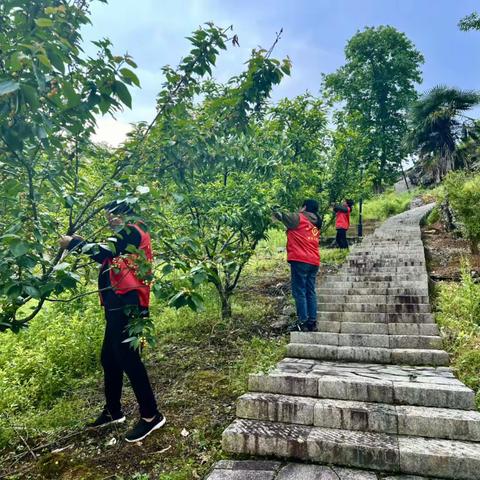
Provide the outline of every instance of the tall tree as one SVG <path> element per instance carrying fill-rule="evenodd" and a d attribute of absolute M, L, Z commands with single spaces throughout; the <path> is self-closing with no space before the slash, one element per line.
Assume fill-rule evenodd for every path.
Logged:
<path fill-rule="evenodd" d="M 466 116 L 465 112 L 480 102 L 480 96 L 477 92 L 460 90 L 443 86 L 436 86 L 412 104 L 410 112 L 410 129 L 406 142 L 418 153 L 420 165 L 423 170 L 433 175 L 434 179 L 438 182 L 445 176 L 448 171 L 466 167 L 466 159 L 458 148 L 460 140 L 464 140 L 469 130 L 475 128 L 474 120 Z"/>
<path fill-rule="evenodd" d="M 364 166 L 374 177 L 375 190 L 380 190 L 397 176 L 406 152 L 402 141 L 407 130 L 406 117 L 407 106 L 416 98 L 415 83 L 422 82 L 420 67 L 424 60 L 422 55 L 405 35 L 390 26 L 380 26 L 375 28 L 369 27 L 353 36 L 348 42 L 345 49 L 346 63 L 334 73 L 325 76 L 325 87 L 335 100 L 341 102 L 351 124 L 350 128 L 356 130 L 361 137 L 368 139 L 361 154 Z"/>
<path fill-rule="evenodd" d="M 476 11 L 461 19 L 458 25 L 461 30 L 464 31 L 476 30 L 480 30 L 480 15 Z"/>

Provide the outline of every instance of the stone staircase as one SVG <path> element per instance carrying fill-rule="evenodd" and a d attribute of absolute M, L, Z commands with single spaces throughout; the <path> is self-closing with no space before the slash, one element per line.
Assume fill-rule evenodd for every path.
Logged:
<path fill-rule="evenodd" d="M 442 350 L 441 339 L 430 310 L 427 275 L 419 223 L 432 206 L 424 206 L 390 218 L 351 252 L 344 267 L 335 275 L 322 279 L 318 289 L 319 313 L 316 333 L 292 333 L 287 356 L 271 373 L 250 375 L 249 392 L 238 399 L 237 418 L 223 433 L 223 449 L 229 453 L 281 459 L 283 461 L 219 461 L 208 480 L 357 480 L 438 478 L 480 480 L 480 413 L 475 410 L 474 393 L 454 377 L 448 366 L 448 354 Z M 284 463 L 298 461 L 311 463 Z"/>

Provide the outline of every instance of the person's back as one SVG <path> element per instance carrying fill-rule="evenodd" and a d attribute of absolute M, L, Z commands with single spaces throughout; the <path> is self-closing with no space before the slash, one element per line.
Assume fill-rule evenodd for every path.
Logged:
<path fill-rule="evenodd" d="M 335 214 L 335 225 L 337 233 L 336 236 L 336 242 L 338 247 L 342 249 L 348 249 L 347 232 L 350 226 L 350 217 L 353 204 L 353 200 L 347 200 L 341 205 L 334 205 L 333 210 Z"/>
<path fill-rule="evenodd" d="M 288 213 L 274 212 L 274 218 L 283 222 L 287 229 L 287 260 L 291 267 L 291 274 L 292 294 L 295 300 L 297 313 L 297 321 L 293 328 L 297 330 L 310 331 L 315 330 L 317 311 L 315 284 L 320 262 L 319 244 L 321 220 L 318 214 L 318 203 L 313 200 L 306 200 L 298 213 Z"/>

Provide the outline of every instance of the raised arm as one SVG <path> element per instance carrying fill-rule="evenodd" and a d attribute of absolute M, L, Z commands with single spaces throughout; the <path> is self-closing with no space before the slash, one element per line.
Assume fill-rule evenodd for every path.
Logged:
<path fill-rule="evenodd" d="M 128 245 L 132 245 L 138 248 L 141 241 L 141 236 L 137 229 L 133 227 L 126 227 L 115 235 L 113 251 L 99 243 L 89 243 L 78 237 L 72 237 L 66 248 L 70 251 L 74 250 L 79 251 L 88 255 L 94 260 L 99 263 L 103 263 L 104 260 L 109 258 L 112 259 L 127 252 Z"/>

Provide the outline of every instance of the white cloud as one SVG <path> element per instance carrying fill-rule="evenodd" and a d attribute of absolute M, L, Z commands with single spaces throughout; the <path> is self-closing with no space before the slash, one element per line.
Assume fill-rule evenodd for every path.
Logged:
<path fill-rule="evenodd" d="M 125 122 L 111 118 L 104 117 L 97 120 L 97 128 L 96 132 L 92 137 L 92 141 L 99 143 L 107 143 L 109 146 L 116 147 L 122 143 L 125 139 L 127 134 L 131 129 L 131 125 Z"/>

